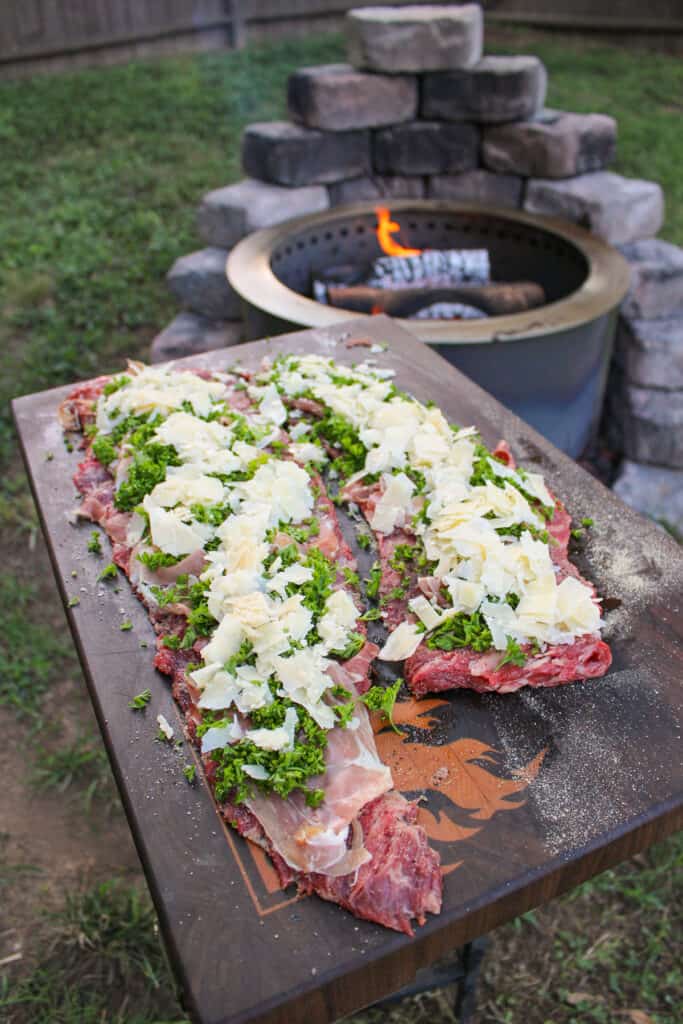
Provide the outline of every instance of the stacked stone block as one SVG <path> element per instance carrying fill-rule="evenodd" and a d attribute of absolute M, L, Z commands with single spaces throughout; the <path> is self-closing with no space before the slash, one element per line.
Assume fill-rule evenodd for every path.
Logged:
<path fill-rule="evenodd" d="M 670 524 L 683 533 L 683 250 L 659 239 L 649 239 L 619 247 L 631 266 L 631 287 L 622 305 L 608 395 L 606 420 L 611 443 L 626 456 L 614 489 L 622 498 L 641 511 Z"/>

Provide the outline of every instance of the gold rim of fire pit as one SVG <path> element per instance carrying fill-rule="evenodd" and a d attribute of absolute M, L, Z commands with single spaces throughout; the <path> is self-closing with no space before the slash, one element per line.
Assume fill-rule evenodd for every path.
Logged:
<path fill-rule="evenodd" d="M 565 298 L 522 313 L 461 321 L 397 320 L 408 330 L 430 344 L 505 342 L 523 336 L 528 338 L 568 330 L 608 313 L 620 303 L 629 287 L 630 271 L 627 262 L 617 251 L 599 238 L 568 222 L 501 207 L 444 200 L 403 199 L 387 202 L 393 214 L 413 210 L 423 213 L 473 213 L 539 228 L 576 247 L 587 261 L 588 273 L 582 285 Z M 338 307 L 327 306 L 298 293 L 280 281 L 271 268 L 271 259 L 278 246 L 287 242 L 293 233 L 315 227 L 328 227 L 338 221 L 374 213 L 378 201 L 337 206 L 330 210 L 293 219 L 256 232 L 239 242 L 228 257 L 226 271 L 230 283 L 242 298 L 256 308 L 281 320 L 310 327 L 321 327 L 367 315 Z"/>

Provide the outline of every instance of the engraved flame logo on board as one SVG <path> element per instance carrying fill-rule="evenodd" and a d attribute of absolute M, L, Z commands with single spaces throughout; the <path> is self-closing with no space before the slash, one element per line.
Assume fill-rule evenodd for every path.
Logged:
<path fill-rule="evenodd" d="M 439 698 L 418 701 L 411 700 L 395 704 L 393 718 L 397 727 L 406 726 L 413 728 L 397 733 L 384 723 L 379 714 L 371 715 L 380 759 L 391 768 L 395 787 L 403 793 L 414 793 L 427 789 L 431 795 L 440 793 L 446 800 L 430 801 L 430 806 L 420 806 L 419 819 L 431 840 L 452 843 L 465 839 L 479 832 L 496 813 L 513 810 L 525 804 L 523 792 L 538 774 L 546 752 L 542 750 L 523 768 L 504 771 L 502 754 L 487 744 L 474 738 L 464 737 L 442 743 L 428 742 L 429 734 L 441 723 L 433 712 L 450 704 Z M 421 731 L 426 734 L 422 743 L 419 738 Z"/>

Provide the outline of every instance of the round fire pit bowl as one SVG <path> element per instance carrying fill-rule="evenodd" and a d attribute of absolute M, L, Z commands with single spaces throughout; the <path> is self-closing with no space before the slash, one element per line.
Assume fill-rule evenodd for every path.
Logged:
<path fill-rule="evenodd" d="M 493 281 L 533 281 L 543 286 L 547 304 L 522 313 L 471 320 L 450 321 L 404 320 L 398 321 L 569 454 L 578 457 L 595 431 L 601 410 L 618 309 L 630 282 L 627 262 L 612 247 L 570 223 L 509 210 L 449 201 L 407 199 L 390 202 L 391 216 L 401 224 L 400 242 L 419 249 L 488 249 Z M 323 327 L 362 315 L 349 310 L 329 306 L 311 299 L 312 280 L 331 267 L 352 264 L 366 265 L 382 254 L 375 232 L 377 221 L 374 203 L 365 202 L 291 220 L 248 236 L 233 249 L 226 268 L 230 283 L 243 299 L 247 337 L 251 339 L 303 327 Z"/>

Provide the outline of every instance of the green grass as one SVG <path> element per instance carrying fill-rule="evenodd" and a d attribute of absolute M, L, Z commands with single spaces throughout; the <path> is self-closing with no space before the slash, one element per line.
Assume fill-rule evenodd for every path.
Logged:
<path fill-rule="evenodd" d="M 8 1024 L 103 1024 L 182 1024 L 182 1014 L 174 994 L 174 985 L 159 936 L 155 913 L 148 895 L 139 888 L 115 879 L 98 884 L 93 888 L 68 892 L 63 907 L 56 913 L 46 914 L 40 922 L 38 947 L 30 970 L 12 980 L 6 976 L 0 983 L 0 1018 Z"/>
<path fill-rule="evenodd" d="M 51 682 L 58 678 L 68 660 L 73 658 L 70 640 L 67 636 L 58 634 L 51 622 L 45 620 L 38 595 L 38 588 L 9 573 L 0 576 L 0 613 L 2 617 L 2 629 L 0 633 L 0 705 L 10 706 L 19 716 L 29 720 L 32 725 L 42 725 L 42 700 Z"/>
<path fill-rule="evenodd" d="M 81 736 L 71 743 L 61 744 L 52 752 L 42 752 L 35 760 L 36 765 L 31 776 L 31 783 L 36 788 L 62 794 L 77 792 L 87 815 L 95 803 L 100 807 L 109 807 L 117 801 L 108 759 L 99 737 Z"/>

